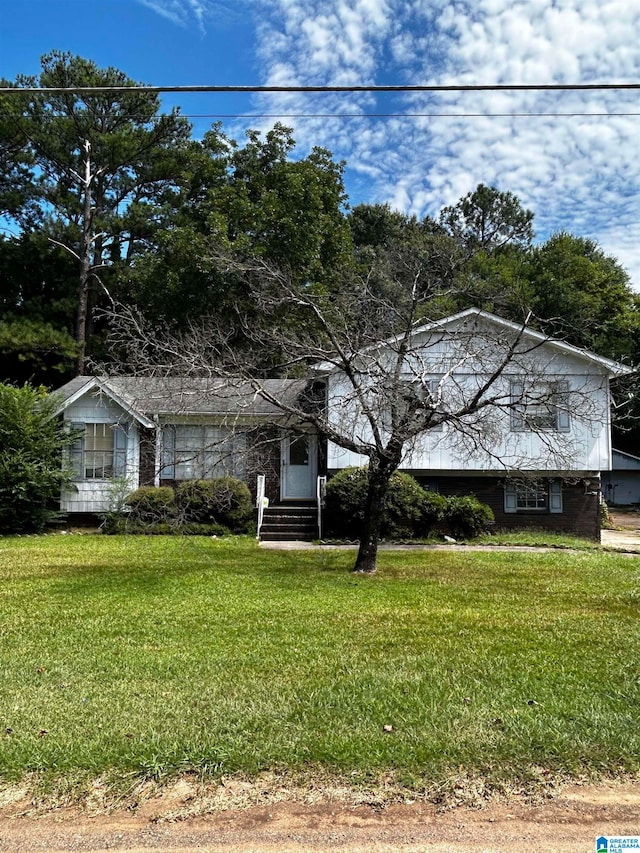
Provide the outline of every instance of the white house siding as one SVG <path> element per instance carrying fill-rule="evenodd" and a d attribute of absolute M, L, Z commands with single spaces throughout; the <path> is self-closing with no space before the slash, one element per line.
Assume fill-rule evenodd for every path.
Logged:
<path fill-rule="evenodd" d="M 512 431 L 510 412 L 487 409 L 485 452 L 466 447 L 464 439 L 456 430 L 446 424 L 440 430 L 426 433 L 415 439 L 401 465 L 402 469 L 418 471 L 450 471 L 485 472 L 512 470 L 549 472 L 570 471 L 596 472 L 611 467 L 608 378 L 595 363 L 587 366 L 584 361 L 570 354 L 540 350 L 536 355 L 535 374 L 530 367 L 526 375 L 536 375 L 547 381 L 563 380 L 568 383 L 572 411 L 569 430 L 565 432 L 546 431 L 542 433 L 527 431 Z M 357 409 L 348 380 L 344 377 L 334 375 L 329 378 L 328 405 L 333 421 L 343 430 L 348 423 L 350 432 L 356 439 L 371 440 L 371 429 L 363 416 L 356 416 Z M 327 469 L 333 470 L 366 464 L 366 458 L 328 442 Z M 432 370 L 435 379 L 455 362 L 441 351 L 446 344 L 441 342 L 434 348 L 428 350 L 421 360 L 422 369 Z M 471 359 L 455 371 L 456 381 L 462 387 L 473 388 L 480 377 L 473 371 L 477 363 Z M 524 366 L 510 366 L 509 375 L 505 374 L 501 381 L 507 398 L 512 381 L 523 374 Z M 446 409 L 447 389 L 446 379 L 443 383 L 443 398 Z M 585 368 L 594 372 L 585 374 Z"/>
<path fill-rule="evenodd" d="M 86 394 L 67 408 L 63 415 L 65 422 L 74 423 L 95 423 L 118 424 L 128 427 L 128 434 L 126 458 L 126 491 L 133 491 L 139 486 L 139 432 L 136 422 L 132 420 L 121 407 L 101 393 L 93 391 Z M 61 511 L 71 513 L 100 513 L 108 511 L 113 504 L 116 490 L 122 490 L 122 485 L 117 486 L 113 480 L 88 480 L 78 479 L 73 481 L 73 487 L 63 490 L 61 497 Z"/>

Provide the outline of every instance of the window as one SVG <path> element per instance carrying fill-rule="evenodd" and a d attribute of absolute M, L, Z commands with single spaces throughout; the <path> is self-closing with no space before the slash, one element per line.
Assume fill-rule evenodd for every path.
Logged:
<path fill-rule="evenodd" d="M 516 431 L 551 431 L 568 432 L 570 428 L 569 405 L 569 389 L 568 382 L 564 381 L 549 382 L 536 380 L 529 382 L 520 380 L 512 382 L 511 393 L 512 404 L 511 415 L 511 430 Z"/>
<path fill-rule="evenodd" d="M 227 429 L 202 425 L 177 425 L 164 427 L 162 437 L 163 445 L 161 478 L 177 480 L 208 479 L 230 475 L 242 479 L 245 475 L 246 436 L 241 433 L 234 433 Z"/>
<path fill-rule="evenodd" d="M 289 438 L 289 464 L 296 466 L 309 466 L 309 437 L 305 434 L 299 434 Z"/>
<path fill-rule="evenodd" d="M 505 484 L 504 501 L 504 509 L 506 513 L 529 512 L 541 512 L 562 513 L 562 485 L 561 480 L 557 479 L 546 480 L 542 479 L 511 479 Z"/>
<path fill-rule="evenodd" d="M 73 471 L 76 478 L 89 480 L 98 479 L 110 479 L 124 476 L 126 472 L 127 432 L 126 428 L 118 424 L 100 423 L 72 423 L 72 430 L 82 432 L 70 448 L 70 460 Z"/>

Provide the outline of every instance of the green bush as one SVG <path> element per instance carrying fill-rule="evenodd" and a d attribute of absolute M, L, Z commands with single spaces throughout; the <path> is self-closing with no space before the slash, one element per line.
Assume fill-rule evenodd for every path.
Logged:
<path fill-rule="evenodd" d="M 422 488 L 414 478 L 406 473 L 396 472 L 391 478 L 385 504 L 381 528 L 381 537 L 398 539 L 428 536 L 435 526 L 440 524 L 456 538 L 472 538 L 487 530 L 495 522 L 491 508 L 473 496 L 454 496 L 449 498 Z M 325 527 L 327 535 L 342 538 L 357 539 L 361 534 L 365 512 L 367 489 L 367 468 L 347 468 L 330 478 L 326 484 Z"/>
<path fill-rule="evenodd" d="M 166 524 L 177 518 L 177 510 L 174 490 L 170 487 L 143 486 L 136 490 L 125 499 L 125 504 L 129 509 L 129 521 L 133 524 Z"/>
<path fill-rule="evenodd" d="M 324 516 L 325 531 L 328 535 L 343 538 L 358 538 L 362 527 L 367 490 L 367 468 L 350 467 L 342 470 L 327 480 Z"/>
<path fill-rule="evenodd" d="M 602 529 L 615 529 L 615 525 L 614 525 L 610 515 L 608 503 L 601 496 L 599 510 L 600 521 L 600 525 Z"/>
<path fill-rule="evenodd" d="M 124 533 L 154 535 L 164 535 L 168 534 L 222 536 L 230 533 L 249 533 L 253 523 L 253 505 L 248 487 L 241 481 L 228 477 L 207 481 L 203 480 L 183 482 L 175 488 L 142 486 L 124 500 L 125 512 L 112 512 L 107 514 L 102 526 L 103 532 L 109 534 Z"/>
<path fill-rule="evenodd" d="M 364 519 L 368 484 L 367 477 L 367 468 L 347 468 L 330 478 L 327 483 L 325 513 L 325 529 L 328 535 L 344 538 L 358 538 L 361 533 Z M 424 523 L 424 513 L 426 492 L 412 476 L 401 472 L 397 472 L 392 475 L 385 501 L 381 530 L 381 535 L 386 538 L 410 538 L 421 533 Z"/>
<path fill-rule="evenodd" d="M 420 525 L 419 536 L 426 537 L 438 523 L 442 521 L 446 514 L 448 506 L 448 502 L 447 498 L 435 492 L 425 490 L 424 494 L 422 516 Z"/>
<path fill-rule="evenodd" d="M 211 480 L 200 480 L 181 483 L 176 489 L 176 503 L 181 525 L 187 524 L 214 524 L 221 525 L 234 533 L 245 533 L 249 530 L 253 520 L 253 504 L 250 492 L 246 484 L 232 477 L 222 477 Z"/>
<path fill-rule="evenodd" d="M 71 481 L 63 465 L 63 451 L 75 440 L 75 435 L 67 433 L 63 423 L 55 415 L 56 399 L 48 395 L 45 388 L 18 387 L 0 384 L 0 534 L 40 532 L 59 512 L 57 508 L 61 487 Z"/>
<path fill-rule="evenodd" d="M 473 538 L 488 530 L 495 521 L 493 512 L 490 507 L 482 502 L 476 496 L 452 496 L 447 499 L 447 506 L 444 516 L 444 521 L 449 531 L 453 537 L 463 539 Z"/>
<path fill-rule="evenodd" d="M 410 538 L 420 535 L 424 519 L 426 492 L 411 475 L 401 472 L 395 472 L 390 479 L 389 486 L 385 501 L 385 508 L 383 518 L 382 533 L 384 537 L 394 539 Z"/>

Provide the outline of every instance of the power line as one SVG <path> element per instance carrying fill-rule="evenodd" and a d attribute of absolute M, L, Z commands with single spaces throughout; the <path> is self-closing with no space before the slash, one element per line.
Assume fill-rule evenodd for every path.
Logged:
<path fill-rule="evenodd" d="M 627 83 L 538 84 L 462 84 L 440 85 L 376 85 L 354 86 L 316 86 L 228 85 L 224 86 L 216 85 L 151 86 L 142 85 L 124 86 L 84 87 L 0 87 L 0 94 L 71 94 L 86 95 L 93 94 L 138 93 L 154 94 L 169 93 L 336 93 L 428 92 L 527 91 L 583 91 L 606 90 L 640 90 L 640 82 Z"/>
<path fill-rule="evenodd" d="M 180 112 L 179 117 L 189 119 L 306 119 L 325 118 L 346 119 L 406 118 L 565 118 L 595 118 L 640 117 L 640 112 L 493 112 L 471 113 L 467 112 L 449 113 L 431 112 L 409 113 L 337 113 L 333 112 L 321 113 L 260 113 L 186 113 Z M 130 118 L 156 122 L 168 117 L 167 112 L 154 116 L 127 114 Z M 60 116 L 52 114 L 43 114 L 38 117 L 39 121 L 55 122 Z M 10 118 L 18 123 L 27 116 L 16 116 L 0 110 L 0 117 Z"/>
<path fill-rule="evenodd" d="M 483 118 L 504 117 L 508 118 L 569 117 L 640 117 L 640 112 L 598 112 L 563 112 L 493 113 L 430 113 L 254 113 L 232 114 L 215 113 L 205 114 L 188 114 L 180 113 L 181 117 L 189 119 L 217 118 L 226 119 L 241 119 L 262 118 L 275 119 L 282 118 L 286 119 L 311 118 Z"/>

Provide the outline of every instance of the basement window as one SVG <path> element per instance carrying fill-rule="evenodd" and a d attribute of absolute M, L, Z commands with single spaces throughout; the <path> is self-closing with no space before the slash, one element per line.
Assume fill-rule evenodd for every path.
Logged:
<path fill-rule="evenodd" d="M 562 504 L 562 482 L 559 478 L 551 479 L 509 479 L 504 486 L 504 513 L 535 512 L 561 513 L 563 509 Z"/>

